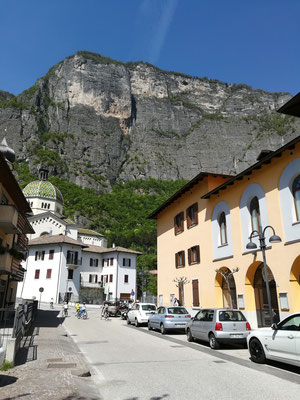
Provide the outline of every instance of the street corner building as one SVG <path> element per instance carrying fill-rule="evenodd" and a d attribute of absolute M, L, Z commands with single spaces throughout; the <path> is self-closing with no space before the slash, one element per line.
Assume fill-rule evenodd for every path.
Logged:
<path fill-rule="evenodd" d="M 230 176 L 201 172 L 148 216 L 157 220 L 158 292 L 159 305 L 169 305 L 176 296 L 182 304 L 190 308 L 211 308 L 228 307 L 241 309 L 253 327 L 269 326 L 274 315 L 281 319 L 300 309 L 300 135 L 282 147 L 274 151 L 262 150 L 258 157 L 257 162 L 239 174 Z M 291 115 L 300 116 L 300 95 L 298 95 L 278 111 Z M 291 107 L 285 107 L 291 102 Z"/>
<path fill-rule="evenodd" d="M 63 210 L 64 202 L 62 193 L 48 180 L 48 171 L 41 167 L 39 179 L 28 184 L 23 191 L 27 201 L 32 210 L 32 214 L 28 219 L 33 229 L 28 236 L 29 240 L 28 245 L 29 250 L 27 259 L 24 263 L 24 279 L 18 286 L 17 297 L 23 299 L 36 299 L 45 302 L 82 301 L 98 304 L 105 300 L 130 299 L 132 288 L 136 293 L 136 272 L 137 256 L 142 253 L 114 245 L 110 248 L 107 247 L 107 239 L 101 234 L 93 230 L 79 227 L 76 222 L 63 216 Z"/>
<path fill-rule="evenodd" d="M 23 280 L 25 271 L 21 264 L 26 257 L 28 248 L 28 240 L 26 235 L 35 233 L 28 220 L 28 216 L 32 211 L 13 174 L 13 163 L 15 159 L 15 153 L 7 144 L 5 136 L 0 145 L 0 307 L 2 311 L 13 310 L 15 306 L 17 288 L 17 284 Z M 1 312 L 0 319 L 4 316 Z"/>

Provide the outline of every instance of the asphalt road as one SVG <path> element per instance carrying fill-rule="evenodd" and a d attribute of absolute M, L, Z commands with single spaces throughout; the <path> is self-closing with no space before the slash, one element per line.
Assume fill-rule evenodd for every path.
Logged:
<path fill-rule="evenodd" d="M 95 310 L 90 310 L 88 320 L 78 320 L 73 313 L 64 322 L 64 326 L 68 334 L 75 342 L 89 364 L 92 382 L 99 390 L 99 398 L 106 400 L 119 400 L 200 399 L 270 399 L 275 400 L 285 398 L 299 400 L 300 371 L 272 364 L 268 365 L 256 365 L 249 360 L 248 350 L 241 348 L 230 348 L 214 351 L 204 344 L 187 342 L 185 335 L 174 334 L 162 335 L 157 332 L 150 332 L 145 328 L 136 328 L 127 324 L 119 318 L 112 318 L 108 321 L 100 319 L 100 313 Z"/>

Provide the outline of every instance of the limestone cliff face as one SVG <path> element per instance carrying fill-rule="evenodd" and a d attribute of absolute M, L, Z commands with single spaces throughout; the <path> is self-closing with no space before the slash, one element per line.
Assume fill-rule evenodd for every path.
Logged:
<path fill-rule="evenodd" d="M 246 85 L 232 85 L 204 78 L 196 78 L 173 72 L 167 72 L 145 63 L 120 63 L 89 52 L 79 52 L 51 68 L 46 76 L 38 80 L 34 86 L 16 97 L 0 91 L 0 133 L 7 127 L 9 144 L 15 149 L 19 162 L 28 162 L 31 170 L 35 173 L 39 164 L 48 164 L 53 173 L 65 177 L 82 186 L 108 190 L 116 181 L 150 177 L 161 179 L 190 179 L 201 171 L 229 173 L 238 172 L 254 162 L 261 149 L 275 149 L 298 135 L 299 122 L 295 119 L 277 114 L 276 110 L 292 97 L 287 93 L 268 93 L 261 90 L 254 90 Z"/>

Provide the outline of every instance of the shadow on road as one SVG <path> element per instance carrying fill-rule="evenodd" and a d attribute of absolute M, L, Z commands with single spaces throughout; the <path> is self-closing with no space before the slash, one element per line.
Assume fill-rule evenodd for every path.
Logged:
<path fill-rule="evenodd" d="M 16 382 L 18 378 L 12 376 L 2 375 L 0 373 L 0 387 L 2 387 L 12 384 Z"/>

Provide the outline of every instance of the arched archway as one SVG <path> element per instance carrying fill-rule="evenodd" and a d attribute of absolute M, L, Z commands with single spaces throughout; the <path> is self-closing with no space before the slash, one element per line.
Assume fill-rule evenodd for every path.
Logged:
<path fill-rule="evenodd" d="M 291 297 L 290 301 L 294 312 L 298 311 L 300 308 L 300 256 L 298 256 L 295 260 L 292 266 L 290 274 L 291 295 Z"/>
<path fill-rule="evenodd" d="M 215 282 L 215 286 L 219 289 L 218 291 L 222 298 L 222 302 L 220 298 L 218 300 L 219 306 L 224 307 L 237 308 L 237 302 L 236 287 L 234 277 L 232 271 L 226 267 L 221 267 L 216 274 Z"/>
<path fill-rule="evenodd" d="M 266 281 L 264 271 L 264 266 L 262 262 L 257 268 L 255 272 L 254 277 L 253 283 L 255 299 L 257 318 L 258 327 L 271 326 L 271 317 L 269 311 L 268 300 L 267 296 Z M 271 303 L 271 307 L 275 314 L 272 316 L 276 318 L 275 319 L 279 317 L 279 312 L 276 286 L 276 282 L 272 273 L 271 269 L 267 266 L 267 272 L 270 291 Z"/>

